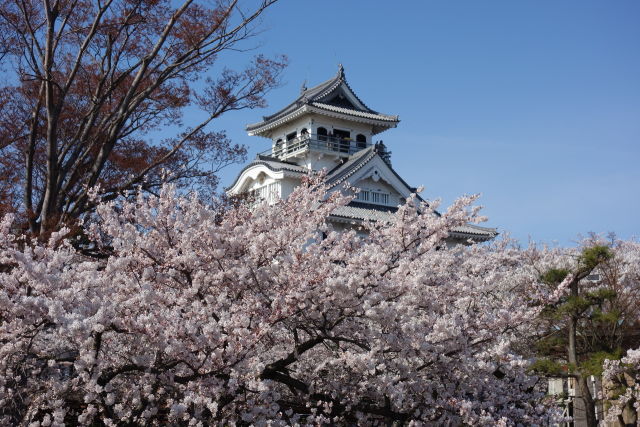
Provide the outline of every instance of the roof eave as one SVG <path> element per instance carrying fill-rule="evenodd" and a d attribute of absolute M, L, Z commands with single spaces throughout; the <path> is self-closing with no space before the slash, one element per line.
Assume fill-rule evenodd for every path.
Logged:
<path fill-rule="evenodd" d="M 258 136 L 270 138 L 270 131 L 290 121 L 306 114 L 315 113 L 329 117 L 342 119 L 347 121 L 351 121 L 368 124 L 373 126 L 373 134 L 377 134 L 389 129 L 397 127 L 400 119 L 379 120 L 337 112 L 330 111 L 320 108 L 305 104 L 292 112 L 278 119 L 271 122 L 264 122 L 248 125 L 246 129 L 249 136 Z"/>
<path fill-rule="evenodd" d="M 234 180 L 232 184 L 225 188 L 224 189 L 225 193 L 235 193 L 233 188 L 237 187 L 240 182 L 242 177 L 251 169 L 255 167 L 264 167 L 272 172 L 282 174 L 282 177 L 295 177 L 302 176 L 306 174 L 306 172 L 297 170 L 290 169 L 285 166 L 277 168 L 275 168 L 266 162 L 261 160 L 254 160 L 242 169 L 238 174 Z"/>
<path fill-rule="evenodd" d="M 471 233 L 451 231 L 449 233 L 449 237 L 458 240 L 464 241 L 469 240 L 478 241 L 482 241 L 482 242 L 491 240 L 495 238 L 499 233 L 497 232 L 477 233 Z"/>

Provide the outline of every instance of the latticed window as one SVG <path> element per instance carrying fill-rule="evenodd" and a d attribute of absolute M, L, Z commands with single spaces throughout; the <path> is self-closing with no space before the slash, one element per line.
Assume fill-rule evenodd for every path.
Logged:
<path fill-rule="evenodd" d="M 389 200 L 389 195 L 385 193 L 375 192 L 371 192 L 371 200 L 373 203 L 382 204 L 388 204 Z"/>
<path fill-rule="evenodd" d="M 256 201 L 265 201 L 270 204 L 274 203 L 280 198 L 280 194 L 281 186 L 280 182 L 274 182 L 256 189 L 251 192 L 256 199 Z"/>
<path fill-rule="evenodd" d="M 381 192 L 369 190 L 362 190 L 356 195 L 356 200 L 378 204 L 387 205 L 389 204 L 389 194 Z"/>
<path fill-rule="evenodd" d="M 358 200 L 368 202 L 370 199 L 370 191 L 364 190 L 362 190 L 357 194 L 356 199 Z"/>

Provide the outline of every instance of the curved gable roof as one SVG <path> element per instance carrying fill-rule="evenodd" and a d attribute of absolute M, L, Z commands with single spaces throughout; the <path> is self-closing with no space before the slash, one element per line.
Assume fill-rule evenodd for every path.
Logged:
<path fill-rule="evenodd" d="M 388 127 L 392 127 L 399 121 L 398 116 L 385 115 L 371 109 L 356 95 L 349 85 L 345 76 L 344 69 L 341 64 L 336 76 L 311 88 L 302 87 L 300 95 L 291 103 L 275 113 L 270 115 L 264 116 L 261 122 L 247 125 L 246 129 L 251 134 L 260 134 L 263 128 L 294 113 L 308 105 L 328 111 L 337 112 L 345 115 L 385 122 L 389 123 Z M 333 101 L 340 96 L 346 100 L 338 103 Z"/>
<path fill-rule="evenodd" d="M 346 162 L 330 171 L 327 176 L 327 182 L 331 188 L 347 181 L 353 175 L 376 157 L 380 157 L 382 163 L 388 170 L 409 192 L 413 193 L 417 190 L 410 186 L 393 168 L 381 155 L 387 150 L 383 144 L 375 144 L 352 155 Z M 418 195 L 418 199 L 425 201 Z M 436 212 L 437 216 L 440 213 Z"/>
<path fill-rule="evenodd" d="M 286 172 L 303 175 L 309 172 L 307 168 L 293 163 L 283 161 L 273 157 L 261 155 L 257 155 L 255 159 L 245 166 L 238 174 L 232 184 L 225 188 L 227 192 L 233 188 L 239 181 L 246 171 L 256 166 L 263 166 L 272 171 L 273 172 Z"/>

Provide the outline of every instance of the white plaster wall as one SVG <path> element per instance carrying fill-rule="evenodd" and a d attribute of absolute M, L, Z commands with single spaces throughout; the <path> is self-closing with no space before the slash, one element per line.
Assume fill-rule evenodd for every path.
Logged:
<path fill-rule="evenodd" d="M 281 197 L 283 198 L 287 198 L 293 191 L 296 186 L 300 184 L 300 180 L 292 177 L 285 177 L 285 178 L 281 180 Z"/>
<path fill-rule="evenodd" d="M 295 131 L 298 136 L 304 127 L 306 128 L 310 134 L 316 132 L 312 128 L 312 120 L 311 116 L 307 115 L 299 118 L 295 120 L 285 124 L 273 130 L 271 134 L 272 146 L 275 147 L 275 144 L 278 139 L 282 139 L 286 143 L 286 135 L 287 135 Z"/>
<path fill-rule="evenodd" d="M 319 171 L 323 169 L 329 171 L 336 167 L 336 166 L 340 164 L 341 160 L 339 156 L 329 154 L 312 152 L 308 152 L 303 158 L 298 159 L 297 164 L 304 166 L 310 170 Z"/>

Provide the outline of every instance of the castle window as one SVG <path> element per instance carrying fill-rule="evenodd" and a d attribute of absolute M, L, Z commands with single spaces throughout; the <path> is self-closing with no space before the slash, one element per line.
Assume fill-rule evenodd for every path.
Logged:
<path fill-rule="evenodd" d="M 358 134 L 356 137 L 357 148 L 366 148 L 366 136 L 362 134 Z"/>
<path fill-rule="evenodd" d="M 250 194 L 255 200 L 255 203 L 259 203 L 264 202 L 271 204 L 275 203 L 280 198 L 281 194 L 281 186 L 280 182 L 273 182 L 266 185 L 260 187 L 251 191 Z"/>
<path fill-rule="evenodd" d="M 356 196 L 356 200 L 369 203 L 384 205 L 389 205 L 389 200 L 390 198 L 388 193 L 381 192 L 377 191 L 367 190 L 361 190 Z"/>
<path fill-rule="evenodd" d="M 385 193 L 373 192 L 371 192 L 371 201 L 374 203 L 387 205 L 389 202 L 389 195 Z"/>
<path fill-rule="evenodd" d="M 350 144 L 350 132 L 344 130 L 334 129 L 333 133 L 336 138 L 338 138 L 339 142 L 339 151 L 342 152 L 347 153 L 349 152 Z"/>
<path fill-rule="evenodd" d="M 318 139 L 322 141 L 327 141 L 327 136 L 328 134 L 327 129 L 323 127 L 319 127 L 317 130 Z"/>
<path fill-rule="evenodd" d="M 350 132 L 348 131 L 338 129 L 334 129 L 333 133 L 335 137 L 337 137 L 341 139 L 350 139 Z"/>
<path fill-rule="evenodd" d="M 290 141 L 296 138 L 297 135 L 296 132 L 293 132 L 286 135 L 286 140 L 289 141 Z"/>

